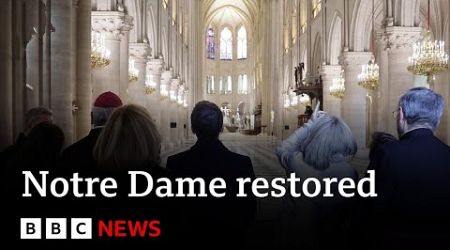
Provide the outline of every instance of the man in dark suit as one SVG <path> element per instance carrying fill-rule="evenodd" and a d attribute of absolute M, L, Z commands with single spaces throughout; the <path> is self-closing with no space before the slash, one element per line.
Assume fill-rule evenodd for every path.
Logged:
<path fill-rule="evenodd" d="M 249 184 L 246 189 L 247 197 L 235 197 L 238 190 L 236 178 L 249 178 L 254 179 L 255 176 L 250 158 L 230 151 L 219 141 L 218 137 L 223 128 L 223 116 L 218 106 L 211 102 L 203 101 L 196 104 L 191 115 L 192 130 L 196 135 L 198 140 L 192 148 L 184 152 L 168 157 L 167 168 L 173 171 L 175 176 L 196 178 L 201 177 L 208 181 L 216 177 L 223 178 L 226 182 L 226 197 L 222 198 L 209 197 L 205 198 L 197 197 L 190 200 L 183 199 L 182 219 L 184 223 L 182 237 L 187 244 L 195 242 L 195 245 L 202 244 L 208 245 L 212 242 L 221 246 L 228 246 L 241 247 L 244 242 L 246 230 L 254 217 L 256 206 L 256 200 L 249 189 Z"/>
<path fill-rule="evenodd" d="M 376 222 L 375 232 L 378 236 L 368 235 L 371 239 L 376 238 L 381 248 L 409 249 L 418 247 L 431 249 L 435 246 L 441 247 L 450 243 L 450 148 L 433 135 L 438 125 L 444 109 L 444 102 L 442 96 L 427 88 L 413 88 L 407 92 L 400 98 L 398 110 L 394 112 L 400 141 L 391 141 L 381 145 L 373 152 L 372 166 L 376 172 L 376 190 L 379 197 L 370 203 L 369 213 L 372 217 L 371 220 Z"/>
<path fill-rule="evenodd" d="M 102 130 L 109 117 L 117 108 L 122 106 L 122 101 L 115 93 L 107 91 L 98 96 L 94 103 L 94 106 L 92 112 L 92 117 L 93 127 L 88 135 L 65 149 L 62 154 L 61 161 L 62 167 L 65 169 L 76 172 L 90 170 L 88 169 L 94 165 L 93 153 L 93 149 Z"/>

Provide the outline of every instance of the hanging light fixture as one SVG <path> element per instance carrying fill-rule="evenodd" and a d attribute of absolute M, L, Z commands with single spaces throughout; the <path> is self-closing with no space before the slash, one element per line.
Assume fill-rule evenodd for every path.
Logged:
<path fill-rule="evenodd" d="M 111 53 L 109 49 L 106 48 L 105 35 L 101 33 L 97 32 L 92 32 L 91 37 L 91 68 L 95 69 L 99 69 L 103 68 L 107 66 L 111 63 L 110 56 Z"/>
<path fill-rule="evenodd" d="M 329 88 L 330 95 L 331 95 L 338 98 L 343 98 L 345 93 L 345 85 L 344 70 L 342 69 L 339 77 L 335 78 L 332 80 L 332 84 Z"/>
<path fill-rule="evenodd" d="M 182 83 L 181 82 L 178 88 L 177 98 L 177 102 L 179 106 L 183 105 L 184 101 L 184 84 Z"/>
<path fill-rule="evenodd" d="M 410 65 L 406 69 L 416 75 L 423 75 L 427 76 L 427 81 L 431 88 L 432 86 L 432 77 L 434 74 L 442 72 L 448 70 L 448 61 L 449 57 L 445 50 L 445 45 L 444 41 L 431 40 L 430 23 L 430 0 L 428 0 L 427 21 L 427 30 L 423 39 L 423 40 L 418 42 L 413 45 L 413 54 L 408 59 Z"/>
<path fill-rule="evenodd" d="M 362 65 L 361 72 L 358 76 L 359 84 L 359 85 L 365 88 L 370 90 L 374 90 L 378 87 L 379 77 L 379 67 L 375 59 L 375 55 L 374 38 L 375 34 L 374 27 L 374 0 L 372 0 L 372 25 L 371 46 L 373 55 L 369 63 L 364 65 Z"/>
<path fill-rule="evenodd" d="M 188 102 L 189 94 L 189 90 L 186 88 L 184 92 L 183 106 L 184 108 L 188 108 L 189 103 Z"/>
<path fill-rule="evenodd" d="M 129 61 L 128 78 L 129 82 L 133 82 L 138 80 L 139 70 L 135 68 L 135 64 L 134 66 L 135 61 L 132 59 L 129 60 Z"/>
<path fill-rule="evenodd" d="M 147 94 L 151 94 L 155 92 L 156 90 L 157 83 L 153 80 L 153 76 L 149 74 L 146 75 L 145 88 L 145 93 Z"/>

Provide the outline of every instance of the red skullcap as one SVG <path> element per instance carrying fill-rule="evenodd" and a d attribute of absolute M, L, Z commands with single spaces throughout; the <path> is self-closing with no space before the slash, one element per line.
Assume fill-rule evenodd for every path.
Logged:
<path fill-rule="evenodd" d="M 109 108 L 113 107 L 113 108 L 122 106 L 123 105 L 121 99 L 117 95 L 112 92 L 108 91 L 109 92 L 105 92 L 98 96 L 96 100 L 95 101 L 94 106 L 97 107 Z"/>

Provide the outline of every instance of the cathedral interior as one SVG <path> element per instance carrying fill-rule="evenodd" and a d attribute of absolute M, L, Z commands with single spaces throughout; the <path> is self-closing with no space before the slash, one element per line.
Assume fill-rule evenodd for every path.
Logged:
<path fill-rule="evenodd" d="M 195 104 L 203 99 L 213 102 L 222 110 L 224 117 L 223 141 L 231 150 L 251 157 L 256 175 L 271 178 L 284 175 L 273 152 L 275 145 L 287 137 L 306 121 L 307 109 L 319 105 L 321 109 L 344 120 L 352 131 L 357 141 L 358 151 L 353 163 L 361 173 L 367 165 L 371 134 L 377 130 L 396 134 L 396 122 L 391 113 L 397 109 L 399 97 L 410 88 L 421 86 L 433 89 L 444 97 L 446 105 L 442 119 L 436 132 L 437 137 L 445 143 L 450 144 L 450 74 L 448 70 L 448 58 L 450 37 L 450 5 L 448 0 L 211 0 L 5 0 L 1 2 L 0 17 L 3 34 L 0 38 L 0 150 L 12 144 L 23 128 L 24 113 L 32 107 L 43 106 L 52 110 L 54 123 L 63 129 L 67 146 L 87 135 L 91 128 L 91 108 L 96 97 L 107 90 L 116 93 L 125 103 L 142 105 L 149 111 L 162 136 L 162 158 L 190 147 L 196 141 L 190 126 L 190 114 Z M 426 76 L 409 70 L 416 43 L 428 38 L 436 41 L 437 50 L 447 58 L 447 68 Z M 270 222 L 275 220 L 277 200 L 266 199 L 259 201 L 261 227 L 255 234 L 273 234 L 276 229 L 270 228 Z M 360 83 L 365 74 L 372 69 L 376 62 L 377 81 L 367 85 Z M 271 244 L 257 240 L 256 245 Z"/>

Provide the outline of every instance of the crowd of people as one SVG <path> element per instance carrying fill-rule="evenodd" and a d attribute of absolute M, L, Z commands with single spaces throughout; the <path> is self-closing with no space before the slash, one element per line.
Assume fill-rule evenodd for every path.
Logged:
<path fill-rule="evenodd" d="M 49 203 L 61 213 L 69 211 L 76 216 L 98 213 L 97 217 L 104 218 L 121 216 L 139 218 L 151 215 L 162 219 L 164 235 L 156 244 L 174 244 L 179 243 L 195 245 L 212 243 L 218 246 L 240 247 L 245 244 L 247 232 L 256 215 L 256 200 L 254 196 L 243 198 L 235 195 L 238 190 L 235 179 L 239 177 L 256 178 L 250 158 L 230 151 L 218 140 L 223 128 L 223 115 L 218 106 L 205 100 L 196 104 L 191 115 L 192 130 L 198 140 L 190 150 L 168 157 L 166 169 L 160 165 L 161 136 L 151 116 L 145 108 L 135 105 L 124 105 L 118 96 L 111 92 L 105 92 L 95 99 L 92 115 L 93 127 L 88 136 L 64 149 L 64 132 L 52 122 L 52 111 L 41 107 L 32 109 L 26 114 L 24 129 L 15 144 L 4 150 L 0 155 L 3 174 L 8 179 L 3 190 L 14 190 L 10 196 L 18 205 L 25 201 L 19 199 L 23 187 L 20 178 L 21 170 L 51 170 L 58 175 L 78 172 L 87 176 L 114 176 L 126 183 L 125 173 L 129 170 L 139 170 L 146 171 L 157 177 L 201 177 L 208 181 L 219 176 L 227 181 L 227 195 L 224 199 L 210 198 L 197 198 L 165 201 L 154 197 L 132 200 L 124 194 L 117 199 L 102 198 L 91 200 L 70 199 L 61 204 L 56 201 L 48 201 L 40 208 L 48 213 Z M 280 222 L 282 237 L 279 248 L 323 249 L 327 248 L 338 249 L 350 248 L 361 249 L 427 248 L 450 242 L 450 147 L 433 135 L 443 114 L 444 104 L 442 96 L 426 88 L 413 88 L 400 97 L 398 108 L 394 113 L 398 129 L 398 138 L 386 133 L 378 132 L 373 135 L 368 168 L 376 171 L 376 191 L 379 197 L 368 199 L 357 197 L 351 199 L 339 197 L 337 184 L 331 187 L 334 197 L 306 198 L 285 197 Z M 303 180 L 309 177 L 324 178 L 329 177 L 359 179 L 358 174 L 350 163 L 357 151 L 357 144 L 351 130 L 343 120 L 316 109 L 311 115 L 311 119 L 278 146 L 275 153 L 287 174 L 294 173 Z M 20 206 L 25 210 L 39 210 L 37 203 Z"/>

